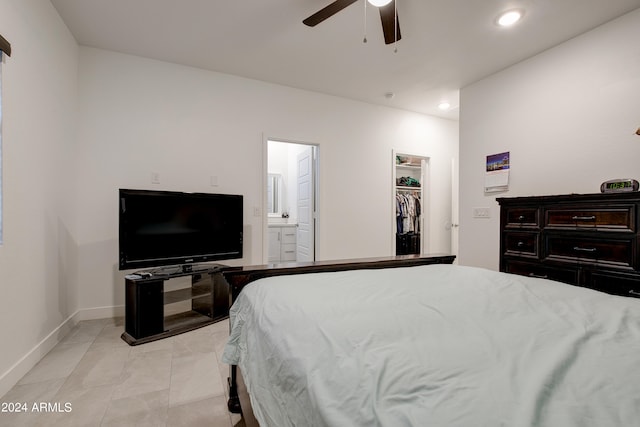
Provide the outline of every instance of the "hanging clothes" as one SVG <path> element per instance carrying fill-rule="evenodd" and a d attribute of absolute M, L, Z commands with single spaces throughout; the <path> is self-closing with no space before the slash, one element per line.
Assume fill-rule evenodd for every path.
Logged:
<path fill-rule="evenodd" d="M 397 223 L 396 246 L 396 255 L 415 254 L 420 253 L 420 226 L 421 204 L 420 193 L 416 191 L 399 190 L 396 194 L 396 219 Z"/>
<path fill-rule="evenodd" d="M 412 232 L 419 233 L 420 230 L 421 201 L 419 192 L 398 192 L 396 195 L 396 210 L 397 232 L 399 234 Z"/>

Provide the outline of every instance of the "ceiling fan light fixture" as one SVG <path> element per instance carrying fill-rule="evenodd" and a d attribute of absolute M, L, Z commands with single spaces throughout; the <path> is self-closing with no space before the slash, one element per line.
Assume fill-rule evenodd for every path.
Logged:
<path fill-rule="evenodd" d="M 381 7 L 386 5 L 388 4 L 393 0 L 367 0 L 370 4 L 376 7 Z"/>
<path fill-rule="evenodd" d="M 378 6 L 378 10 L 380 15 L 385 45 L 395 44 L 402 38 L 398 16 L 397 5 L 397 0 L 368 0 L 364 2 L 365 32 L 365 37 L 363 41 L 366 42 L 367 2 Z M 349 6 L 359 1 L 357 0 L 335 0 L 317 12 L 306 18 L 301 22 L 310 27 L 314 27 Z M 386 6 L 380 6 L 378 5 L 386 4 Z M 397 50 L 394 45 L 394 52 Z"/>
<path fill-rule="evenodd" d="M 503 13 L 498 17 L 496 21 L 499 26 L 506 27 L 512 26 L 516 23 L 522 18 L 523 14 L 522 10 L 510 10 Z"/>

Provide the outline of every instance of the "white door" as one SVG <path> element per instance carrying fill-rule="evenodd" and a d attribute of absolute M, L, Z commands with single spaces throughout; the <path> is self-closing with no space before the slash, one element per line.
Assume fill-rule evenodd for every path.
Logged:
<path fill-rule="evenodd" d="M 297 218 L 298 222 L 297 233 L 297 262 L 314 261 L 315 257 L 314 248 L 314 183 L 313 179 L 314 175 L 313 147 L 309 146 L 301 153 L 297 157 L 297 184 L 298 188 L 297 203 Z"/>

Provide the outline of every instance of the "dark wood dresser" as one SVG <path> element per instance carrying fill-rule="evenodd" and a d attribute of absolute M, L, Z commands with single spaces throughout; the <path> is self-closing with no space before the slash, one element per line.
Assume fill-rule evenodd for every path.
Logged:
<path fill-rule="evenodd" d="M 500 233 L 500 271 L 535 277 L 541 277 L 576 285 L 583 286 L 618 295 L 640 297 L 640 242 L 639 233 L 640 193 L 631 193 L 585 194 L 500 198 L 496 199 L 501 206 Z"/>

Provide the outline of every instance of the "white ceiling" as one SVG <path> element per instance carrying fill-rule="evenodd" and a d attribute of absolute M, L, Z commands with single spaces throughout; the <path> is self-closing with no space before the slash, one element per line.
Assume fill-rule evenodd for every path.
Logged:
<path fill-rule="evenodd" d="M 181 64 L 397 108 L 453 119 L 458 119 L 458 94 L 460 88 L 547 49 L 639 7 L 640 0 L 396 0 L 402 38 L 396 46 L 384 44 L 378 10 L 371 6 L 367 7 L 366 27 L 367 43 L 363 43 L 365 16 L 364 0 L 359 1 L 313 28 L 303 25 L 302 20 L 332 2 L 327 0 L 50 0 L 79 44 Z M 516 26 L 508 29 L 496 27 L 494 21 L 499 12 L 517 7 L 525 11 L 524 19 Z M 443 100 L 449 100 L 454 108 L 447 112 L 438 111 L 437 104 Z M 387 91 L 396 94 L 391 100 L 384 96 Z"/>

